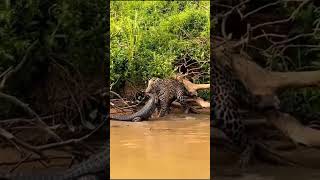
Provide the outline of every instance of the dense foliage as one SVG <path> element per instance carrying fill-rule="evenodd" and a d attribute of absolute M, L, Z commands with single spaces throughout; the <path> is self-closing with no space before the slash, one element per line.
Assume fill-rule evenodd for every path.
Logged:
<path fill-rule="evenodd" d="M 81 0 L 77 1 L 59 0 L 21 0 L 17 1 L 8 1 L 1 7 L 0 18 L 0 72 L 2 72 L 10 66 L 15 66 L 27 55 L 28 60 L 32 65 L 27 71 L 45 71 L 44 66 L 37 66 L 40 64 L 45 64 L 52 60 L 62 59 L 67 62 L 78 68 L 83 72 L 95 72 L 105 56 L 105 34 L 107 30 L 107 24 L 106 3 L 104 0 L 92 1 L 87 1 Z M 32 43 L 36 43 L 28 55 L 27 49 Z M 23 74 L 26 81 L 31 73 Z"/>
<path fill-rule="evenodd" d="M 320 15 L 320 11 L 319 7 L 311 3 L 303 9 L 297 16 L 295 20 L 292 24 L 292 28 L 290 29 L 289 34 L 291 37 L 302 36 L 291 42 L 285 52 L 285 56 L 274 56 L 272 61 L 269 61 L 271 67 L 276 70 L 283 71 L 305 71 L 320 70 L 320 53 L 319 49 L 320 43 L 319 39 L 320 35 L 319 31 L 314 29 L 319 25 Z M 313 88 L 289 89 L 282 93 L 281 94 L 282 107 L 287 111 L 295 115 L 300 117 L 306 121 L 311 120 L 320 119 L 320 91 L 318 87 Z M 284 12 L 289 15 L 296 9 L 290 8 L 287 9 L 283 8 Z"/>
<path fill-rule="evenodd" d="M 260 1 L 253 1 L 247 2 L 245 7 L 241 12 L 251 14 L 245 17 L 239 17 L 241 13 L 235 12 L 229 16 L 226 27 L 226 32 L 234 34 L 232 37 L 235 42 L 242 38 L 245 39 L 245 35 L 248 31 L 248 24 L 251 27 L 261 26 L 253 31 L 250 43 L 241 48 L 250 55 L 260 65 L 269 70 L 285 72 L 292 71 L 309 71 L 320 70 L 320 43 L 319 39 L 320 35 L 319 27 L 320 23 L 320 10 L 318 1 L 310 1 L 305 4 L 300 2 L 278 1 L 262 0 Z M 282 110 L 301 117 L 300 119 L 320 119 L 320 91 L 318 86 L 311 88 L 300 88 L 284 89 L 279 93 L 282 106 Z M 241 1 L 232 1 L 236 4 L 238 3 Z M 226 8 L 225 13 L 230 9 Z M 275 3 L 271 6 L 266 6 Z M 221 1 L 226 3 L 228 1 Z M 220 25 L 222 21 L 219 21 Z"/>
<path fill-rule="evenodd" d="M 46 78 L 49 62 L 55 61 L 65 66 L 75 67 L 83 73 L 91 75 L 101 68 L 101 62 L 107 52 L 104 44 L 108 21 L 110 20 L 111 53 L 110 58 L 111 83 L 116 82 L 115 88 L 122 86 L 125 79 L 135 83 L 141 83 L 153 76 L 163 77 L 170 76 L 174 71 L 175 63 L 184 59 L 192 59 L 202 64 L 202 71 L 208 72 L 209 68 L 209 8 L 209 1 L 149 1 L 141 2 L 129 1 L 125 2 L 119 1 L 111 1 L 111 18 L 107 16 L 106 1 L 102 0 L 94 1 L 76 0 L 78 1 L 60 0 L 20 0 L 18 1 L 3 1 L 0 5 L 0 74 L 10 67 L 16 67 L 23 59 L 27 59 L 25 66 L 17 74 L 14 81 L 9 81 L 10 94 L 24 98 L 32 89 L 32 85 L 36 79 Z M 315 70 L 320 68 L 319 37 L 319 31 L 311 35 L 295 39 L 291 43 L 299 46 L 288 46 L 283 55 L 276 52 L 271 52 L 265 57 L 266 67 L 273 70 L 285 71 Z M 300 115 L 319 115 L 320 109 L 320 94 L 318 88 L 303 88 L 299 90 L 288 90 L 281 94 L 282 105 L 287 111 Z M 300 34 L 308 34 L 318 27 L 320 18 L 319 8 L 312 3 L 302 9 L 294 20 L 290 22 L 289 33 L 291 37 Z M 273 9 L 278 15 L 288 17 L 295 9 L 281 6 Z M 260 6 L 265 1 L 256 1 L 253 8 Z M 269 42 L 263 39 L 261 49 Z M 266 10 L 265 15 L 274 13 Z M 207 83 L 208 78 L 201 81 Z"/>
<path fill-rule="evenodd" d="M 106 37 L 108 21 L 107 6 L 107 1 L 103 0 L 93 1 L 79 0 L 75 1 L 63 0 L 18 0 L 16 1 L 4 1 L 0 3 L 0 74 L 2 74 L 10 67 L 20 67 L 7 82 L 4 91 L 27 103 L 32 107 L 41 99 L 48 102 L 51 100 L 49 104 L 53 104 L 54 95 L 47 95 L 45 90 L 40 93 L 35 92 L 35 89 L 48 88 L 48 76 L 53 70 L 49 68 L 54 64 L 64 71 L 70 73 L 70 77 L 73 78 L 73 74 L 82 74 L 81 77 L 85 77 L 90 81 L 95 76 L 102 77 L 102 64 L 106 54 Z M 6 115 L 11 113 L 16 114 L 16 109 L 11 108 L 12 103 L 4 104 L 5 102 L 1 100 L 0 107 L 0 113 Z M 59 89 L 56 91 L 61 91 L 61 86 L 51 81 L 51 89 Z M 49 108 L 42 103 L 43 109 Z M 38 98 L 36 101 L 32 97 Z"/>
<path fill-rule="evenodd" d="M 194 2 L 190 1 L 180 1 L 176 2 L 166 1 L 149 1 L 141 2 L 128 1 L 130 2 L 113 1 L 111 4 L 110 30 L 111 46 L 110 63 L 111 83 L 117 82 L 116 86 L 120 87 L 125 79 L 135 83 L 141 83 L 150 78 L 155 76 L 160 77 L 166 77 L 171 75 L 174 71 L 174 63 L 185 57 L 196 61 L 203 64 L 203 70 L 209 72 L 209 57 L 210 41 L 209 37 L 210 24 L 209 1 Z"/>

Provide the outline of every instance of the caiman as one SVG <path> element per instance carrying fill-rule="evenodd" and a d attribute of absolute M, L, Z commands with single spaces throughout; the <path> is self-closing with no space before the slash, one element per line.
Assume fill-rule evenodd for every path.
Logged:
<path fill-rule="evenodd" d="M 112 119 L 120 121 L 130 121 L 137 122 L 142 120 L 146 120 L 150 118 L 154 111 L 155 111 L 157 103 L 158 103 L 158 99 L 156 95 L 155 94 L 147 93 L 145 94 L 149 96 L 149 99 L 145 105 L 142 109 L 133 114 L 127 115 L 110 115 L 110 119 Z"/>
<path fill-rule="evenodd" d="M 0 180 L 103 180 L 107 179 L 109 169 L 110 165 L 109 156 L 109 146 L 105 150 L 97 154 L 93 155 L 87 160 L 80 163 L 64 171 L 59 172 L 47 173 L 49 172 L 43 173 L 8 173 L 0 174 Z"/>

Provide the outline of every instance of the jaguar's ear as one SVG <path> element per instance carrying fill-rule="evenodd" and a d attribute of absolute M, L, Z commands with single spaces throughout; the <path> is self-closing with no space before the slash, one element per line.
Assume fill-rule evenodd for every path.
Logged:
<path fill-rule="evenodd" d="M 154 93 L 155 99 L 155 103 L 158 103 L 159 101 L 159 97 L 155 94 Z"/>

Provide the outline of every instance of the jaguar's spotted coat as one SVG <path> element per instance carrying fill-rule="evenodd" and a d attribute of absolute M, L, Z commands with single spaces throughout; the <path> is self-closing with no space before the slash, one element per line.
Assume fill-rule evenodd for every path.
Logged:
<path fill-rule="evenodd" d="M 167 79 L 153 78 L 149 80 L 148 85 L 148 86 L 145 91 L 147 93 L 152 93 L 158 95 L 159 105 L 157 108 L 159 112 L 159 116 L 161 117 L 169 113 L 171 103 L 176 100 L 182 105 L 185 111 L 185 113 L 189 113 L 190 107 L 185 101 L 189 94 L 188 92 L 182 83 L 177 80 L 173 79 Z"/>
<path fill-rule="evenodd" d="M 245 131 L 245 126 L 241 119 L 239 111 L 240 107 L 245 107 L 244 104 L 248 104 L 246 107 L 255 107 L 255 109 L 278 108 L 279 102 L 277 98 L 275 97 L 262 98 L 251 95 L 239 80 L 235 79 L 230 70 L 220 64 L 215 60 L 211 61 L 211 84 L 212 86 L 211 91 L 212 95 L 211 100 L 211 125 L 222 130 L 233 142 L 233 143 L 239 147 L 242 153 L 240 157 L 240 166 L 244 167 L 247 165 L 252 155 L 255 145 L 253 138 L 248 135 Z"/>

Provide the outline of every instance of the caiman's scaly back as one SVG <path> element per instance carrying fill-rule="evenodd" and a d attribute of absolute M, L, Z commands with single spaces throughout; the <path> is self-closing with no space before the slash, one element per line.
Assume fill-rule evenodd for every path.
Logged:
<path fill-rule="evenodd" d="M 136 122 L 138 121 L 145 120 L 149 119 L 155 110 L 156 106 L 158 100 L 156 95 L 154 94 L 148 93 L 146 94 L 150 97 L 148 101 L 142 109 L 137 112 L 133 114 L 127 115 L 111 115 L 110 118 L 111 119 L 122 121 L 132 121 Z"/>

